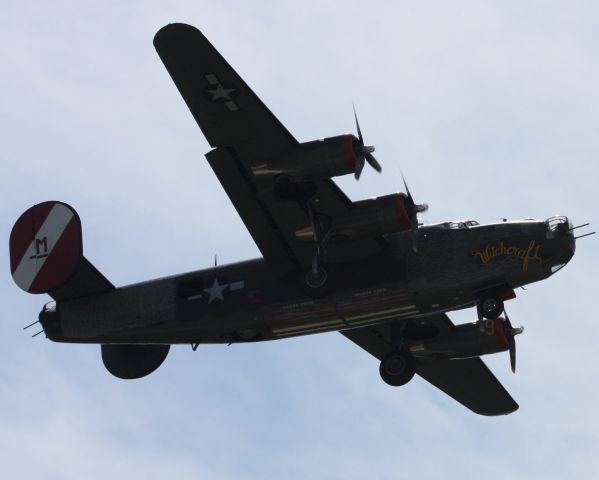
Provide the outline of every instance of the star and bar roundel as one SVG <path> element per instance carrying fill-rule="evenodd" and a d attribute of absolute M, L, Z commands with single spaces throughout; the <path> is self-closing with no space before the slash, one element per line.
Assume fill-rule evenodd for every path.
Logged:
<path fill-rule="evenodd" d="M 236 111 L 240 109 L 235 101 L 239 93 L 239 89 L 233 85 L 221 82 L 214 73 L 209 73 L 204 76 L 208 83 L 208 86 L 203 91 L 205 97 L 212 102 L 224 104 L 229 111 Z"/>
<path fill-rule="evenodd" d="M 11 271 L 14 280 L 20 288 L 30 293 L 44 293 L 60 287 L 72 276 L 82 259 L 81 223 L 77 213 L 68 205 L 62 202 L 50 201 L 33 206 L 21 215 L 12 229 L 9 242 Z"/>

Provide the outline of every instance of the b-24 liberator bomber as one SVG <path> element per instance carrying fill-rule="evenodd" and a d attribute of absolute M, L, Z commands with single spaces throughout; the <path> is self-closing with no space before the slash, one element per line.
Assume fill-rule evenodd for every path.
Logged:
<path fill-rule="evenodd" d="M 381 172 L 373 147 L 365 145 L 356 115 L 357 136 L 349 134 L 299 143 L 198 30 L 185 24 L 170 24 L 161 29 L 153 39 L 157 52 L 211 147 L 207 160 L 264 257 L 117 288 L 83 256 L 81 222 L 75 210 L 63 202 L 51 201 L 33 206 L 18 219 L 10 235 L 11 272 L 17 285 L 29 293 L 48 293 L 52 298 L 38 317 L 46 337 L 57 342 L 101 344 L 102 362 L 113 375 L 125 379 L 139 378 L 157 370 L 174 344 L 230 343 L 274 340 L 335 330 L 380 360 L 380 376 L 390 386 L 406 385 L 416 373 L 476 413 L 487 415 L 509 414 L 519 407 L 479 357 L 507 350 L 515 369 L 515 336 L 523 330 L 513 327 L 504 311 L 504 302 L 515 297 L 514 289 L 549 277 L 571 260 L 575 250 L 574 228 L 568 218 L 558 215 L 545 220 L 506 221 L 484 225 L 471 221 L 419 225 L 417 215 L 428 207 L 417 203 L 405 185 L 405 192 L 352 202 L 333 181 L 332 177 L 353 174 L 358 180 L 366 164 Z M 454 325 L 445 312 L 471 307 L 477 309 L 473 323 Z"/>

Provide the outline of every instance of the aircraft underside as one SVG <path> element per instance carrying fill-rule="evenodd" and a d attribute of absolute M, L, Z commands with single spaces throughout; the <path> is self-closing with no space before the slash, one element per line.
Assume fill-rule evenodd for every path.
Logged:
<path fill-rule="evenodd" d="M 10 237 L 11 272 L 17 285 L 28 293 L 49 294 L 55 301 L 46 305 L 38 317 L 46 336 L 53 341 L 100 344 L 104 365 L 115 376 L 127 379 L 143 377 L 161 366 L 173 344 L 229 343 L 274 340 L 336 330 L 380 361 L 379 374 L 388 385 L 405 385 L 416 373 L 477 414 L 498 415 L 514 412 L 519 406 L 480 359 L 482 355 L 507 351 L 515 371 L 515 336 L 523 331 L 512 326 L 503 304 L 515 297 L 515 288 L 544 279 L 561 269 L 575 254 L 575 228 L 566 217 L 556 216 L 543 221 L 504 221 L 482 226 L 473 220 L 422 225 L 416 215 L 427 211 L 428 205 L 416 203 L 404 180 L 405 192 L 352 202 L 331 178 L 351 174 L 358 180 L 367 164 L 379 173 L 383 167 L 373 155 L 374 146 L 366 145 L 354 110 L 357 135 L 344 134 L 300 144 L 199 31 L 185 24 L 171 24 L 160 30 L 153 39 L 156 50 L 212 149 L 205 156 L 264 258 L 116 288 L 83 254 L 81 222 L 75 210 L 64 202 L 50 201 L 33 206 L 17 220 Z M 455 326 L 444 312 L 473 306 L 473 322 Z"/>

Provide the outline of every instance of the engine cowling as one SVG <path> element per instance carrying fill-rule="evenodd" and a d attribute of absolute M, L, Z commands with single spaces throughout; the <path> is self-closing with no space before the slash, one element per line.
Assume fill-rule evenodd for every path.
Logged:
<path fill-rule="evenodd" d="M 282 156 L 271 159 L 266 163 L 251 168 L 255 176 L 272 176 L 283 175 L 295 180 L 309 180 L 330 178 L 355 172 L 360 146 L 358 138 L 350 134 L 346 134 L 314 141 L 303 143 L 292 151 Z"/>
<path fill-rule="evenodd" d="M 341 216 L 335 217 L 326 222 L 320 217 L 315 220 L 330 225 L 321 225 L 321 230 L 325 232 L 325 241 L 330 242 L 336 242 L 352 240 L 365 237 L 382 235 L 410 229 L 412 225 L 409 212 L 408 197 L 403 192 L 355 202 L 347 213 Z M 296 231 L 297 238 L 307 241 L 312 241 L 314 237 L 313 232 L 313 226 Z"/>
<path fill-rule="evenodd" d="M 476 357 L 487 354 L 502 352 L 509 350 L 509 342 L 506 333 L 507 324 L 504 318 L 500 317 L 493 320 L 485 320 L 482 330 L 477 322 L 460 325 L 456 325 L 454 329 L 430 339 L 415 342 L 408 339 L 409 349 L 413 356 L 417 358 L 433 359 L 437 360 L 444 359 L 462 359 Z"/>

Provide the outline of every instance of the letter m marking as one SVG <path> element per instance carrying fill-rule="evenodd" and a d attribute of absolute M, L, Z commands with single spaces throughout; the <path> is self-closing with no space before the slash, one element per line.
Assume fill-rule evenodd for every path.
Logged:
<path fill-rule="evenodd" d="M 42 239 L 38 239 L 38 238 L 35 239 L 36 253 L 37 256 L 43 255 L 48 253 L 47 237 L 43 237 Z M 42 252 L 41 247 L 43 247 L 43 251 Z"/>

